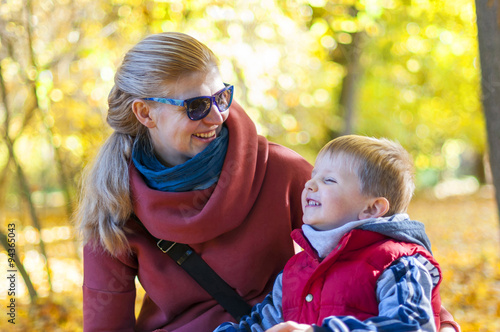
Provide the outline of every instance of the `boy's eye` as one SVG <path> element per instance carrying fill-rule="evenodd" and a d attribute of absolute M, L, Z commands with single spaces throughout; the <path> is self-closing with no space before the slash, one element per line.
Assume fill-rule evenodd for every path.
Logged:
<path fill-rule="evenodd" d="M 334 179 L 330 178 L 326 178 L 324 181 L 327 183 L 336 183 L 336 181 Z"/>

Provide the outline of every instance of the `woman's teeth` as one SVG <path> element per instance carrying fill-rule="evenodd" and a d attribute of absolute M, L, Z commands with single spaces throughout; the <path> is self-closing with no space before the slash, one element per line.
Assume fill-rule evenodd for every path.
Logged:
<path fill-rule="evenodd" d="M 195 133 L 194 136 L 202 138 L 209 138 L 215 136 L 215 131 L 210 131 L 212 132 L 204 133 Z"/>

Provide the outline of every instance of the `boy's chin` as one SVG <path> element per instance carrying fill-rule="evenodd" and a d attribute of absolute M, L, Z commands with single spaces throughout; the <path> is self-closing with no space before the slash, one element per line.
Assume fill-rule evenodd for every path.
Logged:
<path fill-rule="evenodd" d="M 320 223 L 310 222 L 304 220 L 304 224 L 308 225 L 314 229 L 320 231 L 330 230 L 336 228 L 337 228 L 337 226 L 329 224 Z"/>

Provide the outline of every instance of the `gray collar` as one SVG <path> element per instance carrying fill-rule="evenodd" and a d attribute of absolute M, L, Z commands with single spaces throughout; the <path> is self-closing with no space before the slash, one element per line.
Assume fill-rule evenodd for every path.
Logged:
<path fill-rule="evenodd" d="M 406 213 L 392 215 L 388 217 L 374 218 L 352 221 L 347 223 L 340 227 L 325 231 L 320 231 L 315 229 L 309 225 L 303 225 L 302 229 L 306 238 L 307 238 L 311 245 L 318 253 L 319 257 L 324 258 L 332 251 L 344 235 L 355 228 L 375 232 L 400 241 L 414 243 L 422 246 L 431 253 L 431 244 L 426 234 L 424 225 L 420 222 L 411 220 Z"/>

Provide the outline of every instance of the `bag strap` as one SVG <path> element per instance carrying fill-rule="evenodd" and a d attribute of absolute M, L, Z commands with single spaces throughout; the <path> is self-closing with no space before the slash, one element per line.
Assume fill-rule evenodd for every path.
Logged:
<path fill-rule="evenodd" d="M 250 314 L 252 307 L 230 286 L 195 252 L 189 245 L 160 239 L 158 239 L 153 236 L 156 240 L 158 248 L 164 253 L 168 255 L 182 268 L 205 290 L 230 314 L 238 321 L 244 316 Z M 141 224 L 144 229 L 149 233 L 137 216 L 133 215 L 134 219 Z"/>

